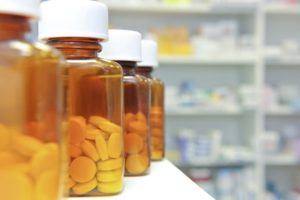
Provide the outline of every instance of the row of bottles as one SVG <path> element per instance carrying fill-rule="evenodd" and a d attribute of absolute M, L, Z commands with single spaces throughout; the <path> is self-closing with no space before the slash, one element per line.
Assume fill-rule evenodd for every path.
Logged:
<path fill-rule="evenodd" d="M 144 40 L 139 32 L 125 30 L 108 30 L 108 9 L 103 3 L 90 0 L 51 0 L 41 3 L 40 10 L 38 0 L 0 0 L 0 85 L 1 89 L 0 108 L 0 199 L 17 200 L 55 200 L 65 196 L 98 196 L 118 194 L 123 190 L 123 176 L 142 176 L 150 173 L 151 160 L 158 161 L 164 159 L 164 86 L 162 82 L 151 75 L 154 68 L 158 66 L 156 53 L 157 47 L 155 42 Z M 39 18 L 39 39 L 43 42 L 31 43 L 26 40 L 26 35 L 30 30 L 30 21 Z"/>

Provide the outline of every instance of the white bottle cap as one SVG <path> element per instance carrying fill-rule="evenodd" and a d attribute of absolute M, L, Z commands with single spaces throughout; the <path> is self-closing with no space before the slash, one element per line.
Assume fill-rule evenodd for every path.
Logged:
<path fill-rule="evenodd" d="M 142 40 L 142 62 L 138 63 L 138 66 L 143 67 L 158 67 L 157 52 L 157 43 L 151 40 Z"/>
<path fill-rule="evenodd" d="M 28 17 L 38 17 L 39 15 L 39 0 L 0 0 L 0 13 L 5 14 L 10 14 Z"/>
<path fill-rule="evenodd" d="M 109 39 L 107 42 L 103 42 L 102 45 L 102 52 L 98 55 L 102 58 L 103 58 L 115 61 L 132 61 L 137 62 L 141 61 L 141 43 L 142 37 L 140 33 L 135 31 L 125 30 L 109 30 Z"/>
<path fill-rule="evenodd" d="M 108 11 L 107 7 L 103 4 L 99 2 L 90 0 L 49 0 L 41 3 L 41 19 L 39 23 L 39 39 L 57 38 L 64 37 L 77 37 L 92 38 L 104 40 L 107 39 L 108 31 Z"/>

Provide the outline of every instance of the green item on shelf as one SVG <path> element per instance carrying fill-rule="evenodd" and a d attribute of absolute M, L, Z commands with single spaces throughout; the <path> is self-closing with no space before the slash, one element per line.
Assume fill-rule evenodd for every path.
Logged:
<path fill-rule="evenodd" d="M 164 0 L 163 2 L 166 4 L 173 5 L 175 5 L 182 4 L 180 5 L 184 4 L 188 5 L 191 4 L 192 1 L 190 0 Z"/>

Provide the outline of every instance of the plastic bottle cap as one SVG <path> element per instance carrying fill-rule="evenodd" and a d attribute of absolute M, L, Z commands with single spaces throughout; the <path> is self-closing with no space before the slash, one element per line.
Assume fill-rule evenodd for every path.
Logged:
<path fill-rule="evenodd" d="M 157 52 L 157 43 L 151 40 L 142 40 L 142 62 L 138 63 L 138 66 L 149 67 L 158 67 Z"/>
<path fill-rule="evenodd" d="M 142 37 L 140 33 L 135 31 L 125 30 L 109 30 L 109 40 L 106 42 L 102 43 L 102 51 L 99 55 L 100 57 L 111 60 L 118 61 L 133 61 L 137 62 L 141 61 L 141 45 Z"/>
<path fill-rule="evenodd" d="M 41 19 L 39 23 L 39 39 L 57 38 L 64 37 L 79 37 L 100 39 L 104 40 L 107 39 L 108 33 L 108 11 L 107 6 L 99 2 L 90 0 L 49 0 L 41 3 Z"/>
<path fill-rule="evenodd" d="M 5 14 L 10 14 L 22 16 L 31 17 L 38 17 L 39 15 L 39 0 L 0 0 L 0 13 Z"/>

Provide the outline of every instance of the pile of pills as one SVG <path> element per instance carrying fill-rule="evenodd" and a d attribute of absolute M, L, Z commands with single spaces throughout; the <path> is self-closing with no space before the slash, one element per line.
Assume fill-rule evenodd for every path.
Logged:
<path fill-rule="evenodd" d="M 151 113 L 152 139 L 151 137 L 152 143 L 152 148 L 151 155 L 153 160 L 158 160 L 163 158 L 164 150 L 164 133 L 163 114 L 163 109 L 160 107 L 152 107 L 151 109 Z"/>
<path fill-rule="evenodd" d="M 46 143 L 34 137 L 22 133 L 22 132 L 11 127 L 5 126 L 0 124 L 0 177 L 1 199 L 35 200 L 37 199 L 52 200 L 57 198 L 59 183 L 58 179 L 60 172 L 60 163 L 59 144 L 50 142 Z"/>
<path fill-rule="evenodd" d="M 69 152 L 71 159 L 69 169 L 69 187 L 75 195 L 81 195 L 91 193 L 92 196 L 93 190 L 98 190 L 94 193 L 105 193 L 103 194 L 117 193 L 122 191 L 122 182 L 124 162 L 123 155 L 123 141 L 122 128 L 118 125 L 102 117 L 97 116 L 93 116 L 89 118 L 88 122 L 81 116 L 70 117 L 69 124 L 69 138 L 70 142 L 69 147 Z"/>
<path fill-rule="evenodd" d="M 148 134 L 147 119 L 143 113 L 139 112 L 135 114 L 131 113 L 127 113 L 125 116 L 125 127 L 126 131 L 125 136 L 125 140 L 126 166 L 125 166 L 127 174 L 136 175 L 141 174 L 146 172 L 150 164 L 149 153 L 149 139 Z"/>

